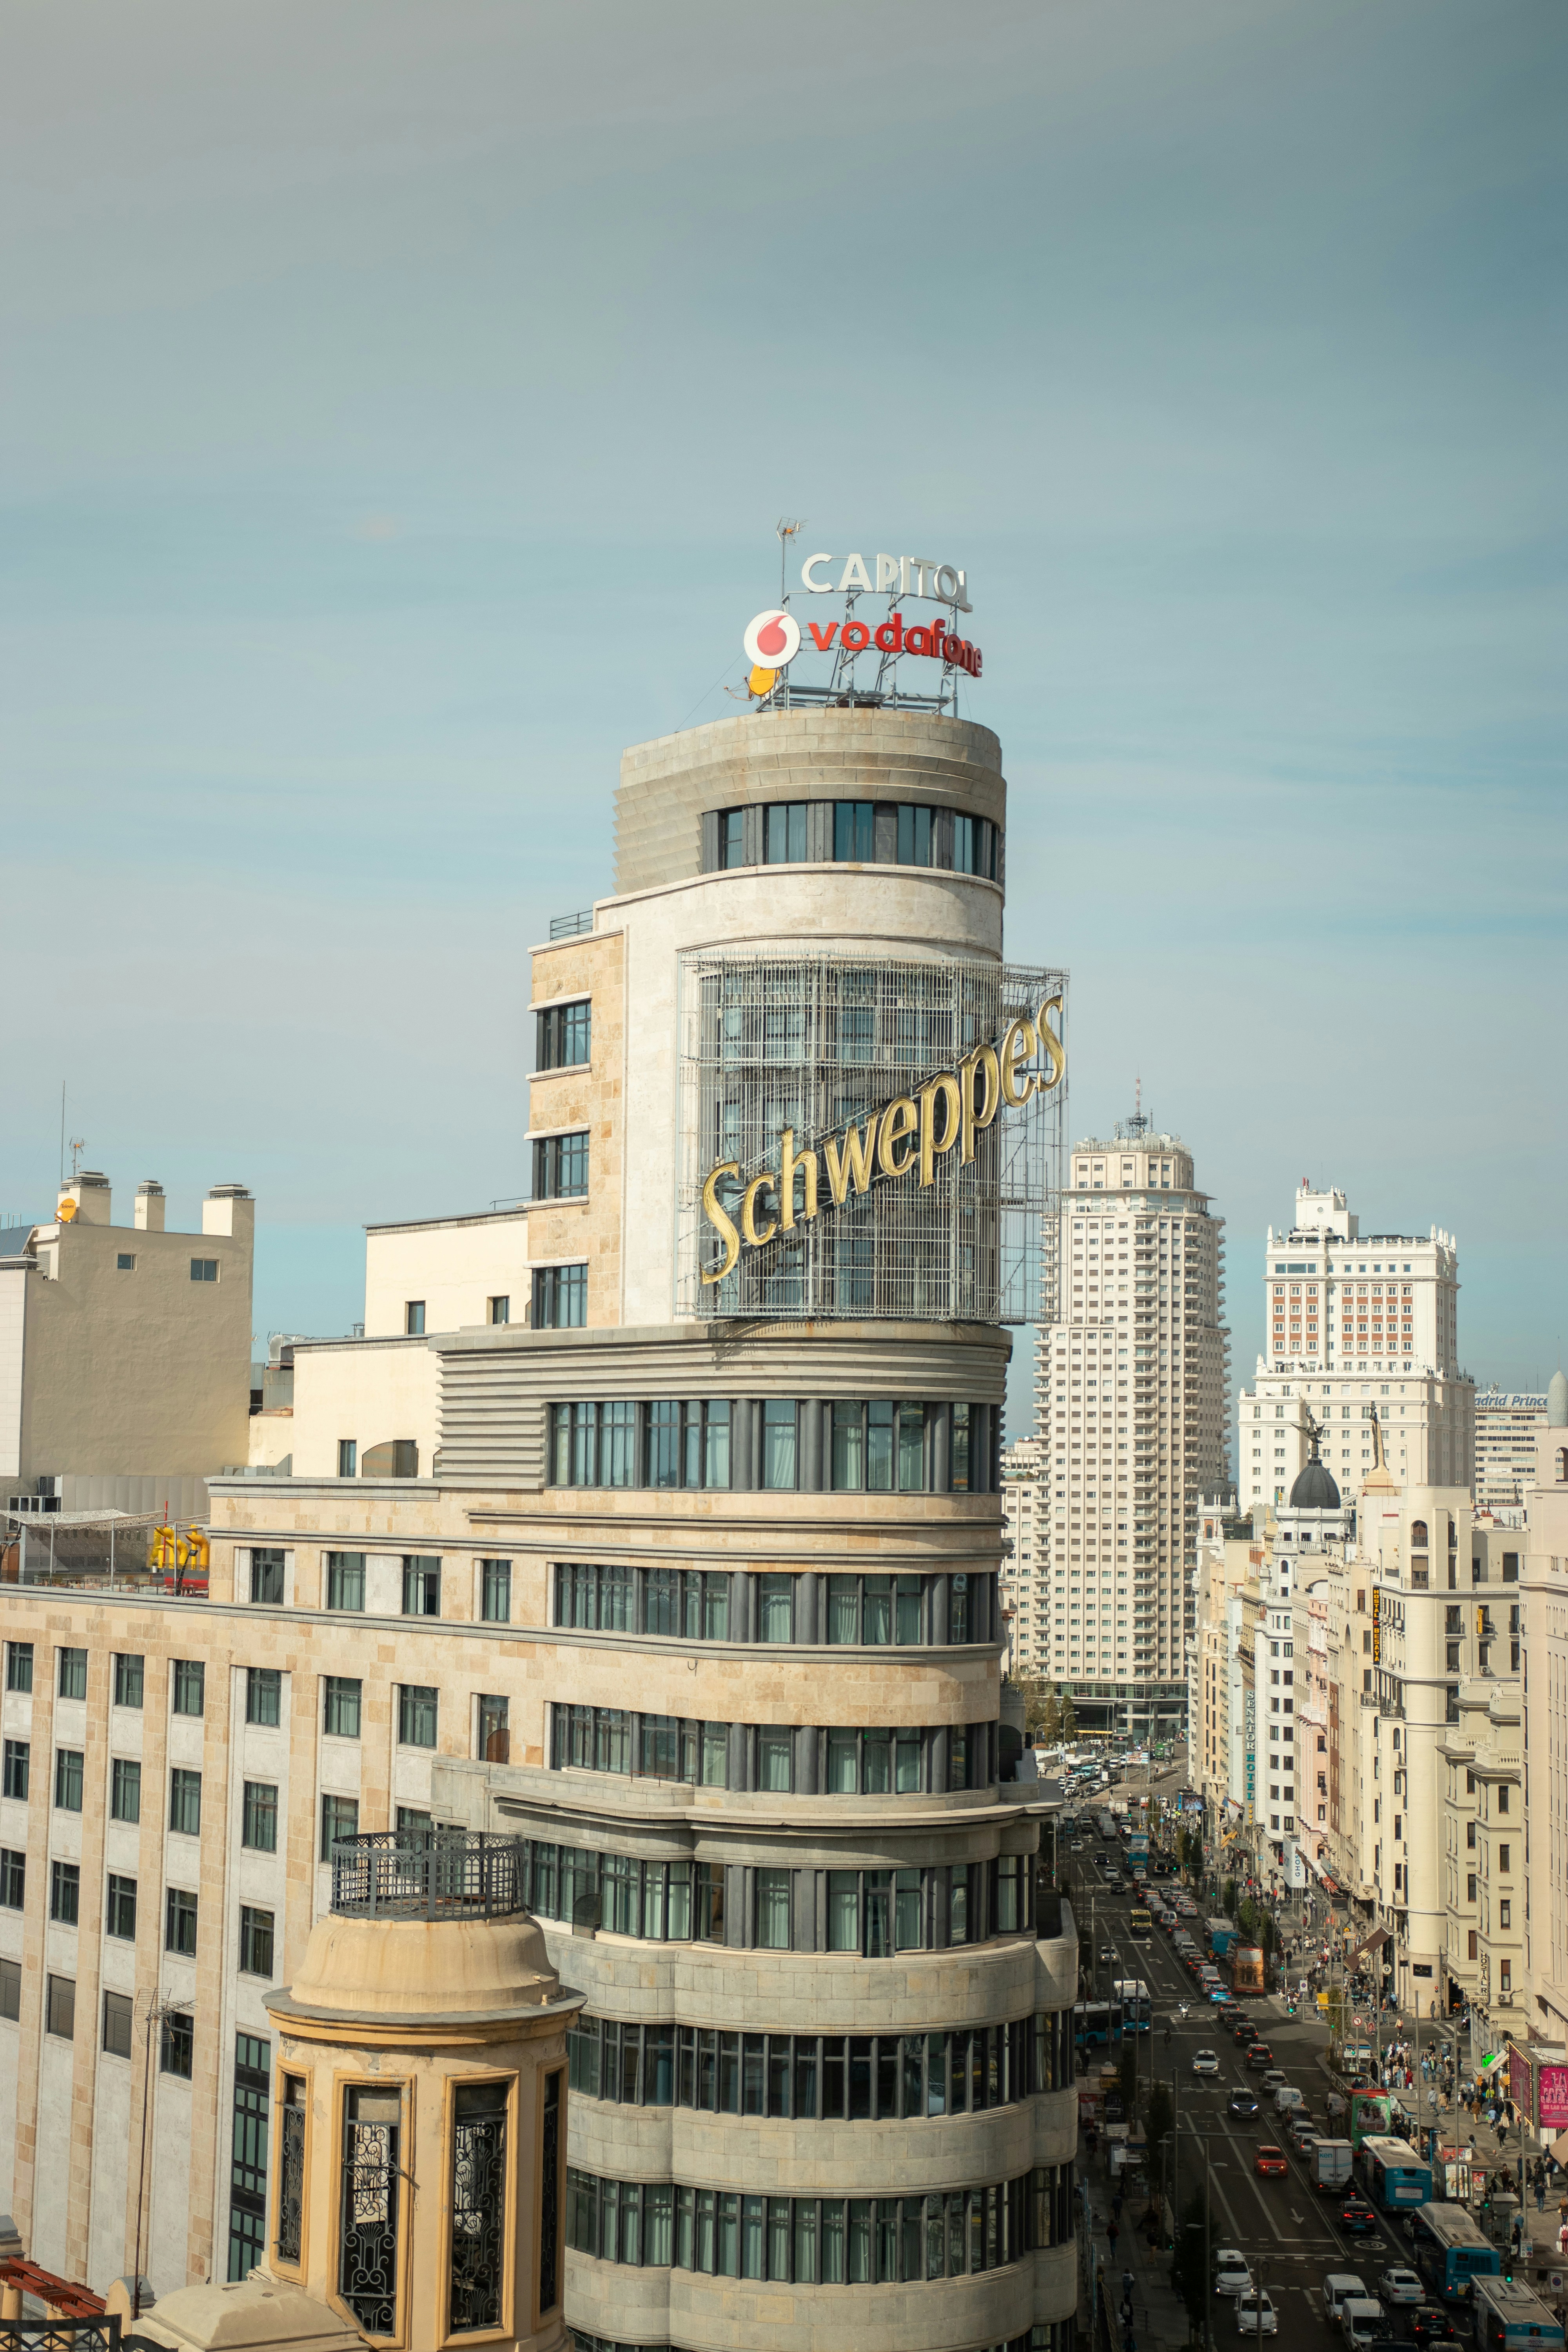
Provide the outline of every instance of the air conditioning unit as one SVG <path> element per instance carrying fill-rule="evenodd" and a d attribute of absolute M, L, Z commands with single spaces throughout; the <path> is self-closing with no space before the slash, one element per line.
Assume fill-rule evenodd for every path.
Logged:
<path fill-rule="evenodd" d="M 1501 1990 L 1495 1995 L 1495 2005 L 1499 2007 L 1512 2007 L 1514 2000 L 1512 1990 Z"/>

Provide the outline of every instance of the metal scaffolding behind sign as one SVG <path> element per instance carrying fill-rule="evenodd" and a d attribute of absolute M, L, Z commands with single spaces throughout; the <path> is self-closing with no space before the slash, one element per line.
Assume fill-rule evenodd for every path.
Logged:
<path fill-rule="evenodd" d="M 1013 1019 L 1036 1020 L 1045 1001 L 1060 994 L 1065 1035 L 1066 973 L 968 961 L 690 950 L 679 959 L 676 1311 L 702 1318 L 899 1318 L 1026 1324 L 1039 1312 L 1041 1213 L 1061 1182 L 1066 1080 L 999 1114 L 976 1135 L 970 1162 L 954 1148 L 935 1154 L 932 1182 L 921 1185 L 918 1166 L 832 1199 L 826 1156 L 895 1099 L 956 1068 L 974 1046 L 997 1045 Z M 793 1231 L 773 1203 L 778 1231 L 763 1245 L 745 1248 L 721 1281 L 702 1281 L 724 1262 L 724 1245 L 702 1210 L 702 1185 L 711 1169 L 733 1161 L 739 1174 L 721 1181 L 717 1199 L 733 1221 L 751 1179 L 780 1170 L 784 1132 L 793 1129 L 795 1152 L 816 1154 L 816 1215 L 808 1217 L 806 1178 L 796 1169 Z"/>

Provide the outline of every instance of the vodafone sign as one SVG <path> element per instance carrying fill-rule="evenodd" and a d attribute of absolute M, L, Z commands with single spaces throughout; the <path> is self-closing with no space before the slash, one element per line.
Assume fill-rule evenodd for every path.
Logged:
<path fill-rule="evenodd" d="M 742 644 L 747 659 L 758 667 L 778 669 L 787 665 L 799 650 L 801 640 L 799 626 L 786 610 L 771 608 L 756 615 L 745 629 Z"/>

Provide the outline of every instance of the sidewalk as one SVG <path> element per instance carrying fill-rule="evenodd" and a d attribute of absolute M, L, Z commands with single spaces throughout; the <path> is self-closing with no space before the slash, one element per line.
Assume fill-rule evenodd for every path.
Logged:
<path fill-rule="evenodd" d="M 1171 2253 L 1167 2248 L 1152 2249 L 1139 2222 L 1148 2205 L 1148 2189 L 1140 2182 L 1124 2202 L 1113 2254 L 1110 2248 L 1107 2230 L 1114 2192 L 1109 2175 L 1107 2147 L 1102 2139 L 1094 2158 L 1085 2156 L 1080 2134 L 1078 2160 L 1079 2179 L 1088 2187 L 1092 2215 L 1091 2260 L 1105 2270 L 1112 2311 L 1119 2313 L 1122 2298 L 1121 2273 L 1132 2271 L 1133 2335 L 1139 2352 L 1184 2352 L 1190 2339 L 1185 2307 L 1170 2285 Z"/>

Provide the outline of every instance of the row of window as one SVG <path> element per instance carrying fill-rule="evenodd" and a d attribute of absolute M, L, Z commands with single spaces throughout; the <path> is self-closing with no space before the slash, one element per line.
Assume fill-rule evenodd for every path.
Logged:
<path fill-rule="evenodd" d="M 911 1795 L 989 1788 L 994 1778 L 996 1725 L 989 1721 L 960 1726 L 877 1727 L 750 1725 L 678 1717 L 574 1703 L 554 1705 L 551 1711 L 550 1764 L 552 1769 L 584 1769 L 741 1790 L 810 1794 Z"/>
<path fill-rule="evenodd" d="M 199 1770 L 178 1767 L 171 1769 L 168 1826 L 174 1833 L 198 1837 L 201 1824 L 202 1775 Z M 56 1810 L 80 1814 L 83 1810 L 85 1755 L 83 1750 L 61 1748 L 55 1750 L 53 1800 Z M 111 1759 L 110 1812 L 114 1820 L 135 1822 L 141 1819 L 142 1765 L 136 1759 Z M 4 1743 L 0 1793 L 17 1801 L 27 1802 L 30 1791 L 30 1741 L 6 1738 Z"/>
<path fill-rule="evenodd" d="M 763 1949 L 844 1951 L 879 1958 L 898 1951 L 954 1948 L 1027 1927 L 1030 1857 L 1020 1855 L 965 1864 L 924 1865 L 894 1870 L 789 1870 L 609 1853 L 525 1840 L 527 1904 L 538 1916 L 587 1928 L 654 1941 L 698 1941 Z"/>
<path fill-rule="evenodd" d="M 670 2266 L 719 2276 L 809 2284 L 907 2284 L 977 2274 L 1021 2261 L 1030 2252 L 1071 2242 L 1075 2166 L 1044 2167 L 988 2187 L 905 2198 L 773 2198 L 657 2182 L 616 2181 L 569 2166 L 567 2176 L 567 2244 L 574 2251 L 607 2262 L 651 2267 Z"/>
<path fill-rule="evenodd" d="M 160 2021 L 159 2062 L 161 2072 L 186 2080 L 193 2078 L 194 2031 L 191 2016 L 178 2009 L 166 2011 Z M 127 2059 L 132 2055 L 133 1996 L 106 1990 L 102 1997 L 101 2048 L 109 2054 Z M 49 1974 L 45 1986 L 45 2030 L 50 2034 L 70 2042 L 76 2034 L 77 1984 L 75 1979 Z M 20 2016 L 21 1974 L 20 1962 L 0 1959 L 0 2020 L 18 2021 Z"/>
<path fill-rule="evenodd" d="M 733 870 L 763 864 L 845 862 L 881 862 L 960 872 L 996 880 L 1001 835 L 993 822 L 946 807 L 842 799 L 832 803 L 798 801 L 750 805 L 714 813 L 704 829 L 704 847 L 710 869 Z"/>
<path fill-rule="evenodd" d="M 618 2103 L 797 2120 L 904 2120 L 979 2112 L 1073 2084 L 1071 2011 L 1044 2012 L 992 2027 L 886 2035 L 808 2035 L 733 2032 L 582 2016 L 567 2033 L 570 2087 L 586 2095 Z"/>
<path fill-rule="evenodd" d="M 994 1622 L 994 1578 L 978 1575 L 763 1573 L 561 1562 L 555 1567 L 553 1622 L 556 1625 L 692 1640 L 861 1645 L 968 1643 L 984 1637 Z"/>
<path fill-rule="evenodd" d="M 172 1702 L 174 1714 L 201 1717 L 205 1709 L 205 1665 L 201 1661 L 175 1660 L 172 1662 Z M 113 1705 L 140 1710 L 144 1703 L 144 1657 L 137 1653 L 113 1654 Z M 57 1648 L 57 1694 L 64 1699 L 86 1699 L 88 1685 L 88 1652 L 85 1647 L 63 1646 Z M 5 1643 L 5 1686 L 8 1691 L 26 1694 L 34 1690 L 35 1651 L 33 1643 L 13 1642 Z"/>
<path fill-rule="evenodd" d="M 269 1977 L 273 1969 L 274 1913 L 244 1905 L 240 1908 L 239 1964 L 242 1972 Z M 193 1958 L 196 1954 L 199 1898 L 195 1891 L 169 1886 L 165 1891 L 163 1950 L 172 1954 Z M 111 1937 L 134 1943 L 137 1932 L 138 1883 L 134 1877 L 111 1873 L 108 1875 L 104 1908 L 104 1933 Z M 80 1865 L 57 1857 L 50 1863 L 49 1920 L 68 1927 L 80 1926 Z M 0 1849 L 0 1906 L 22 1910 L 26 1900 L 26 1855 L 18 1850 Z M 269 1820 L 271 1843 L 265 1850 L 276 1850 L 275 1803 Z"/>
<path fill-rule="evenodd" d="M 987 1483 L 976 1475 L 978 1413 L 971 1404 L 870 1400 L 823 1403 L 817 1400 L 768 1399 L 636 1402 L 629 1400 L 558 1403 L 551 1409 L 550 1479 L 556 1486 L 668 1489 L 699 1488 L 864 1492 L 966 1492 Z M 563 1275 L 584 1269 L 544 1269 Z"/>

